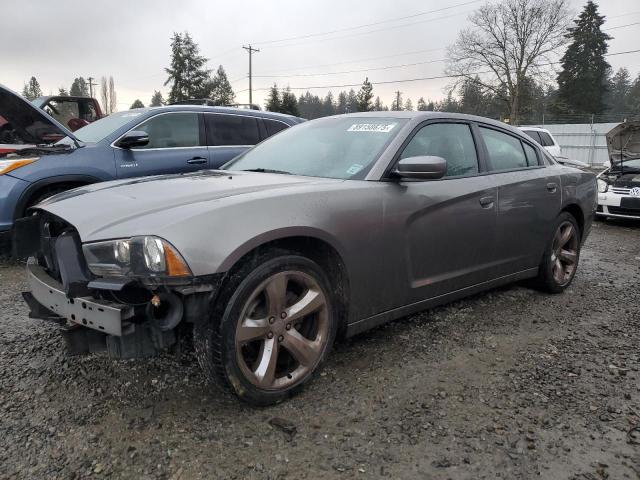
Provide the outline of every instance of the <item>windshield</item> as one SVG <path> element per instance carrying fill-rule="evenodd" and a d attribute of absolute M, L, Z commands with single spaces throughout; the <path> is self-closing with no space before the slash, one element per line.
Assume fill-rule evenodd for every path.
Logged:
<path fill-rule="evenodd" d="M 85 143 L 96 143 L 104 139 L 112 133 L 141 115 L 144 112 L 137 112 L 126 111 L 122 112 L 114 113 L 79 129 L 74 134 L 78 139 Z"/>
<path fill-rule="evenodd" d="M 362 179 L 383 150 L 397 134 L 407 120 L 403 119 L 379 117 L 335 117 L 307 122 L 281 132 L 222 167 L 226 170 L 263 170 L 307 176 L 343 179 Z"/>
<path fill-rule="evenodd" d="M 630 169 L 639 170 L 640 170 L 640 159 L 633 159 L 631 160 L 624 160 L 622 163 L 622 168 L 626 170 Z M 612 165 L 612 169 L 615 169 L 620 170 L 621 168 L 621 162 L 617 162 L 613 164 Z"/>

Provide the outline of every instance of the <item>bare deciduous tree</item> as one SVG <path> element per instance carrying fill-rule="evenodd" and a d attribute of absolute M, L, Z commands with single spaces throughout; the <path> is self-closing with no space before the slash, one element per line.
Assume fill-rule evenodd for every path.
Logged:
<path fill-rule="evenodd" d="M 473 13 L 469 20 L 472 26 L 460 32 L 458 39 L 448 50 L 447 69 L 448 74 L 457 76 L 460 80 L 473 79 L 503 98 L 509 103 L 510 121 L 517 125 L 520 106 L 520 94 L 527 77 L 544 75 L 555 60 L 552 56 L 566 41 L 565 35 L 571 19 L 566 0 L 505 0 L 499 3 L 488 3 Z"/>
<path fill-rule="evenodd" d="M 114 79 L 111 75 L 108 80 L 104 75 L 101 79 L 100 97 L 104 113 L 108 115 L 117 111 L 117 100 L 114 83 Z"/>

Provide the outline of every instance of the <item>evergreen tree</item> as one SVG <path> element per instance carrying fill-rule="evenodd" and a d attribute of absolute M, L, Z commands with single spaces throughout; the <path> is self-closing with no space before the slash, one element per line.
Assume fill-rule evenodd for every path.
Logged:
<path fill-rule="evenodd" d="M 34 75 L 32 76 L 27 84 L 25 84 L 22 93 L 23 96 L 29 100 L 32 100 L 38 97 L 42 96 L 42 91 L 38 82 Z"/>
<path fill-rule="evenodd" d="M 228 105 L 233 103 L 235 99 L 235 94 L 232 88 L 225 71 L 222 65 L 220 65 L 214 77 L 211 82 L 211 91 L 210 98 L 215 101 L 216 104 L 221 105 Z"/>
<path fill-rule="evenodd" d="M 291 91 L 288 86 L 281 94 L 281 105 L 280 112 L 283 113 L 296 116 L 300 116 L 300 112 L 298 108 L 298 101 L 295 95 Z"/>
<path fill-rule="evenodd" d="M 426 111 L 435 111 L 435 103 L 433 101 L 429 100 L 426 107 Z"/>
<path fill-rule="evenodd" d="M 417 103 L 417 110 L 420 111 L 427 111 L 427 105 L 423 97 L 420 97 Z"/>
<path fill-rule="evenodd" d="M 194 42 L 189 33 L 185 32 L 184 34 L 174 33 L 171 43 L 171 62 L 170 67 L 164 69 L 169 76 L 163 85 L 171 84 L 171 87 L 168 99 L 170 103 L 191 98 L 204 98 L 208 97 L 211 89 L 210 70 L 204 68 L 208 60 L 199 54 L 199 46 Z"/>
<path fill-rule="evenodd" d="M 323 115 L 327 116 L 336 115 L 336 106 L 334 96 L 330 90 L 323 101 Z"/>
<path fill-rule="evenodd" d="M 407 98 L 406 102 L 405 100 L 404 110 L 407 111 L 413 111 L 413 103 L 411 99 L 409 98 Z"/>
<path fill-rule="evenodd" d="M 69 96 L 69 94 L 65 88 L 63 87 L 59 87 L 58 91 L 58 95 L 61 96 Z"/>
<path fill-rule="evenodd" d="M 383 111 L 386 109 L 382 101 L 379 96 L 377 96 L 374 103 L 373 108 L 374 111 Z"/>
<path fill-rule="evenodd" d="M 357 95 L 357 111 L 364 112 L 372 110 L 373 106 L 372 104 L 373 94 L 372 92 L 373 88 L 367 77 L 363 83 L 363 84 Z"/>
<path fill-rule="evenodd" d="M 351 88 L 347 95 L 347 112 L 350 113 L 357 112 L 358 110 L 358 100 L 356 92 L 352 89 Z"/>
<path fill-rule="evenodd" d="M 153 96 L 152 94 L 151 100 L 149 106 L 152 107 L 156 107 L 161 106 L 164 104 L 164 100 L 162 95 L 160 91 L 154 91 Z"/>
<path fill-rule="evenodd" d="M 145 108 L 144 104 L 138 99 L 136 99 L 131 106 L 130 109 Z"/>
<path fill-rule="evenodd" d="M 636 114 L 640 114 L 640 74 L 639 74 L 632 86 L 629 92 L 628 99 L 628 104 L 629 106 L 628 111 Z"/>
<path fill-rule="evenodd" d="M 394 111 L 401 111 L 403 106 L 402 96 L 401 94 L 395 96 L 393 101 L 392 103 L 391 110 Z"/>
<path fill-rule="evenodd" d="M 343 114 L 348 113 L 348 97 L 346 92 L 342 90 L 339 94 L 337 103 L 336 112 L 338 114 Z"/>
<path fill-rule="evenodd" d="M 88 85 L 86 81 L 83 77 L 78 77 L 74 79 L 74 80 L 70 88 L 69 93 L 72 96 L 83 96 L 88 97 L 90 93 L 89 90 Z"/>
<path fill-rule="evenodd" d="M 280 94 L 278 89 L 277 84 L 274 83 L 270 90 L 269 95 L 265 104 L 266 110 L 273 112 L 280 112 L 281 107 L 281 103 Z"/>
<path fill-rule="evenodd" d="M 612 113 L 620 113 L 629 111 L 629 105 L 628 98 L 632 88 L 632 84 L 631 77 L 627 68 L 620 68 L 610 80 L 608 91 L 606 98 L 607 109 Z"/>
<path fill-rule="evenodd" d="M 600 30 L 604 22 L 604 17 L 598 14 L 598 6 L 589 0 L 577 20 L 574 21 L 575 26 L 570 28 L 567 37 L 572 41 L 561 60 L 562 68 L 557 78 L 559 87 L 558 92 L 560 100 L 564 102 L 571 112 L 598 114 L 604 112 L 604 96 L 606 92 L 607 77 L 610 67 L 604 56 L 608 50 L 607 41 L 613 38 Z"/>

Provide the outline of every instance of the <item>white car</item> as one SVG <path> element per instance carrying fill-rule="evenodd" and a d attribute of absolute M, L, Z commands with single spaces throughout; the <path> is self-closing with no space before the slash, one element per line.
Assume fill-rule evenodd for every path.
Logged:
<path fill-rule="evenodd" d="M 590 167 L 587 163 L 571 159 L 565 156 L 563 156 L 561 147 L 550 132 L 545 129 L 537 127 L 521 127 L 520 129 L 539 144 L 556 159 L 559 163 L 580 168 L 586 168 Z"/>
<path fill-rule="evenodd" d="M 607 144 L 609 155 L 610 167 L 598 175 L 598 204 L 596 214 L 601 217 L 612 217 L 640 219 L 640 121 L 621 123 L 607 133 Z"/>

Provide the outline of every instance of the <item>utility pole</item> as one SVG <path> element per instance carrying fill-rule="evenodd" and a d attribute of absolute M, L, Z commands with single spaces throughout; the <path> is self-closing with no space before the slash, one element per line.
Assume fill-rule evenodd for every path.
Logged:
<path fill-rule="evenodd" d="M 400 97 L 402 93 L 403 92 L 397 91 L 396 92 L 396 110 L 399 111 L 401 110 L 400 101 Z"/>
<path fill-rule="evenodd" d="M 96 85 L 97 87 L 97 83 L 93 83 L 94 78 L 90 76 L 86 79 L 88 79 L 89 88 L 90 92 L 90 97 L 93 97 L 93 86 Z"/>
<path fill-rule="evenodd" d="M 248 47 L 246 46 L 241 47 L 249 52 L 249 103 L 252 104 L 252 56 L 253 52 L 261 52 L 259 51 L 261 50 L 253 48 L 250 44 Z"/>

